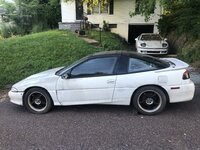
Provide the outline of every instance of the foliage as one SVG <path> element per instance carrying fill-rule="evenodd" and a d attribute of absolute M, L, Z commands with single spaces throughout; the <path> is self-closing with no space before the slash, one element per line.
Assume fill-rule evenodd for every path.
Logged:
<path fill-rule="evenodd" d="M 129 14 L 132 18 L 133 16 L 139 14 L 143 16 L 145 16 L 145 21 L 148 21 L 150 19 L 150 15 L 154 12 L 156 3 L 156 0 L 136 0 L 136 7 L 135 11 L 129 13 Z"/>
<path fill-rule="evenodd" d="M 100 4 L 102 9 L 104 7 L 109 3 L 110 0 L 79 0 L 83 2 L 82 3 L 86 4 L 90 7 L 88 9 L 90 10 L 94 7 L 99 5 Z M 65 0 L 65 2 L 71 1 L 75 1 L 73 0 Z"/>
<path fill-rule="evenodd" d="M 0 34 L 2 38 L 6 38 L 10 37 L 16 33 L 17 31 L 16 26 L 11 22 L 7 23 L 1 23 L 0 26 Z"/>
<path fill-rule="evenodd" d="M 166 36 L 170 36 L 172 32 L 174 35 L 172 39 L 171 37 L 171 41 L 175 41 L 175 47 L 177 51 L 179 56 L 186 61 L 190 63 L 195 62 L 200 60 L 200 10 L 199 12 L 200 5 L 200 1 L 198 0 L 166 0 L 162 2 L 165 8 L 165 12 L 161 18 L 158 23 L 158 27 L 160 31 L 160 33 Z M 181 38 L 184 37 L 184 40 Z"/>
<path fill-rule="evenodd" d="M 103 51 L 104 49 L 100 47 L 94 47 L 88 44 L 83 40 L 79 38 L 73 33 L 69 31 L 59 31 L 55 30 L 53 31 L 43 32 L 24 36 L 22 37 L 16 37 L 0 40 L 0 70 L 4 71 L 0 75 L 0 87 L 3 87 L 8 84 L 12 84 L 28 76 L 38 72 L 56 67 L 68 65 L 77 60 L 89 54 L 100 51 Z M 112 33 L 107 32 L 102 35 L 111 43 L 106 43 L 108 44 L 106 48 L 108 50 L 114 49 L 119 46 L 115 46 L 115 44 L 119 44 L 120 40 L 114 39 L 112 37 Z"/>
<path fill-rule="evenodd" d="M 14 0 L 14 3 L 10 3 L 4 0 L 1 0 L 0 5 L 1 3 L 6 10 L 6 14 L 3 19 L 4 22 L 10 22 L 10 21 L 14 22 L 18 29 L 18 32 L 15 34 L 22 34 L 20 35 L 28 34 L 32 32 L 40 31 L 43 30 L 57 28 L 59 22 L 61 17 L 60 10 L 61 12 L 59 0 Z"/>
<path fill-rule="evenodd" d="M 106 22 L 104 19 L 103 22 L 103 30 L 107 32 L 108 31 L 110 31 L 109 24 L 109 22 Z"/>
<path fill-rule="evenodd" d="M 191 43 L 190 41 L 188 45 L 181 50 L 181 53 L 179 53 L 180 57 L 184 59 L 186 61 L 190 63 L 195 62 L 196 62 L 200 61 L 200 40 L 196 40 L 196 41 Z"/>
<path fill-rule="evenodd" d="M 102 30 L 101 34 L 102 38 L 101 39 L 101 45 L 104 49 L 105 50 L 129 50 L 130 48 L 125 41 L 126 40 L 122 38 L 118 35 L 110 32 L 103 32 Z M 89 37 L 94 39 L 98 41 L 100 41 L 100 32 L 96 30 L 91 30 L 89 34 Z"/>
<path fill-rule="evenodd" d="M 199 38 L 200 36 L 200 14 L 199 10 L 200 6 L 200 1 L 198 0 L 186 0 L 188 1 L 183 0 L 181 3 L 179 0 L 173 0 L 173 1 L 171 4 L 165 5 L 167 9 L 167 13 L 163 15 L 158 24 L 159 24 L 159 29 L 162 34 L 167 34 L 171 32 L 171 31 L 175 31 L 180 35 L 184 33 L 185 34 L 191 35 L 194 37 Z"/>

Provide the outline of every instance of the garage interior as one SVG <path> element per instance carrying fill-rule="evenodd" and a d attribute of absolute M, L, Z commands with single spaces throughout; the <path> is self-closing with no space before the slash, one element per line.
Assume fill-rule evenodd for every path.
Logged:
<path fill-rule="evenodd" d="M 153 33 L 154 29 L 154 25 L 129 25 L 128 41 L 128 43 L 133 44 L 135 44 L 135 38 L 137 38 L 140 34 L 145 33 Z"/>

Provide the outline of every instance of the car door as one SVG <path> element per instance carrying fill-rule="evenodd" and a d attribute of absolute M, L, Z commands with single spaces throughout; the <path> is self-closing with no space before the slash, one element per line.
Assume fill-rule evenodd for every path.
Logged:
<path fill-rule="evenodd" d="M 117 61 L 118 57 L 115 57 L 111 56 L 113 57 L 108 57 L 92 58 L 81 63 L 74 67 L 70 70 L 70 77 L 66 79 L 61 78 L 58 80 L 57 87 L 57 93 L 58 99 L 61 103 L 63 105 L 87 104 L 95 104 L 102 103 L 111 102 L 116 81 L 116 74 L 115 76 L 114 71 Z"/>
<path fill-rule="evenodd" d="M 156 83 L 157 79 L 157 77 L 154 71 L 155 69 L 156 71 L 159 67 L 155 64 L 153 62 L 149 62 L 136 57 L 137 58 L 133 57 L 123 56 L 120 59 L 119 66 L 118 64 L 117 71 L 117 80 L 116 82 L 115 89 L 113 97 L 113 103 L 128 105 L 130 104 L 131 97 L 133 93 L 137 88 L 142 86 L 145 85 L 151 85 Z"/>

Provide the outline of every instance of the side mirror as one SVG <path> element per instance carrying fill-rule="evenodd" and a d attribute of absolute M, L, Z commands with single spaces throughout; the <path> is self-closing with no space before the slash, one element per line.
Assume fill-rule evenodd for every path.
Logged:
<path fill-rule="evenodd" d="M 164 38 L 164 41 L 167 41 L 167 38 Z"/>
<path fill-rule="evenodd" d="M 67 79 L 70 78 L 70 74 L 68 73 L 64 73 L 66 74 L 63 74 L 61 78 L 63 79 Z"/>
<path fill-rule="evenodd" d="M 138 41 L 138 38 L 135 38 L 135 41 Z"/>

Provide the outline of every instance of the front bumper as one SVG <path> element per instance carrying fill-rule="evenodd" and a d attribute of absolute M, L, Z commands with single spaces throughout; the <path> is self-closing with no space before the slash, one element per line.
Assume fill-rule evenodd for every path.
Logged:
<path fill-rule="evenodd" d="M 193 99 L 195 90 L 195 86 L 193 82 L 191 81 L 190 83 L 182 85 L 176 86 L 181 88 L 177 89 L 171 89 L 171 85 L 169 88 L 168 86 L 168 91 L 170 102 L 171 103 L 182 102 L 189 101 Z"/>
<path fill-rule="evenodd" d="M 8 95 L 10 99 L 11 102 L 18 105 L 23 105 L 23 93 L 25 92 L 15 92 L 9 91 Z"/>
<path fill-rule="evenodd" d="M 154 48 L 156 49 L 152 48 L 144 48 L 138 47 L 137 50 L 138 53 L 146 54 L 159 55 L 168 54 L 168 48 Z"/>

